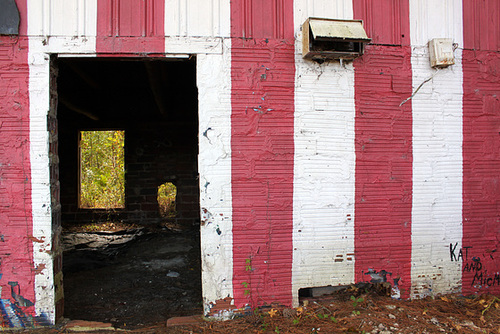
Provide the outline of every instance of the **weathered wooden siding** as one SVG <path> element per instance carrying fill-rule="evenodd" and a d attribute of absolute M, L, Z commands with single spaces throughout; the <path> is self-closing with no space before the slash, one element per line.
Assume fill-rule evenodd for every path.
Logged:
<path fill-rule="evenodd" d="M 99 0 L 97 4 L 97 29 L 96 52 L 102 54 L 126 54 L 132 52 L 146 54 L 160 54 L 164 52 L 165 43 L 164 32 L 164 22 L 165 4 L 164 0 L 148 0 L 144 1 L 128 0 Z"/>
<path fill-rule="evenodd" d="M 77 0 L 73 1 L 61 0 L 40 0 L 34 1 L 30 0 L 28 3 L 28 20 L 29 18 L 28 33 L 31 36 L 49 36 L 53 37 L 58 36 L 67 36 L 71 37 L 78 36 L 88 36 L 86 37 L 96 36 L 97 0 Z"/>
<path fill-rule="evenodd" d="M 468 30 L 464 30 L 464 48 L 485 51 L 500 51 L 500 2 L 488 0 L 478 1 L 463 0 L 463 27 Z"/>
<path fill-rule="evenodd" d="M 461 43 L 463 27 L 462 20 L 462 0 L 445 0 L 436 2 L 431 0 L 423 0 L 421 1 L 410 1 L 410 11 L 412 16 L 416 18 L 411 23 L 411 45 L 427 45 L 428 40 L 434 38 L 455 38 L 457 43 Z"/>
<path fill-rule="evenodd" d="M 29 0 L 30 9 L 29 14 L 30 24 L 28 34 L 35 36 L 85 36 L 89 37 L 97 36 L 97 25 L 102 24 L 101 36 L 155 36 L 163 34 L 167 36 L 200 37 L 229 37 L 229 1 L 225 0 L 192 1 L 184 0 L 149 0 L 145 1 L 127 0 L 75 0 L 71 1 L 61 0 Z M 101 22 L 96 21 L 99 14 Z"/>
<path fill-rule="evenodd" d="M 205 37 L 229 37 L 230 33 L 229 29 L 230 11 L 229 1 L 224 0 L 191 1 L 189 0 L 165 0 L 165 34 L 168 36 L 182 36 Z"/>
<path fill-rule="evenodd" d="M 357 19 L 362 18 L 368 35 L 372 39 L 372 43 L 376 44 L 399 45 L 409 45 L 410 41 L 409 26 L 407 20 L 409 9 L 409 2 L 397 0 L 384 0 L 378 1 L 363 0 L 359 1 L 353 1 L 354 7 L 354 11 Z"/>

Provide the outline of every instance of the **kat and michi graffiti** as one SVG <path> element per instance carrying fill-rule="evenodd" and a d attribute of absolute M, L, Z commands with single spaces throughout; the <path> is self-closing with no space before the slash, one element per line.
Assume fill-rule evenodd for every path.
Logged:
<path fill-rule="evenodd" d="M 473 246 L 465 246 L 459 247 L 458 241 L 457 243 L 450 243 L 449 247 L 450 255 L 450 260 L 453 262 L 463 261 L 462 272 L 464 273 L 468 273 L 473 276 L 470 286 L 474 288 L 479 289 L 486 287 L 500 286 L 500 271 L 493 272 L 487 270 L 483 264 L 484 259 L 479 256 L 474 256 Z M 488 255 L 493 259 L 493 254 Z"/>

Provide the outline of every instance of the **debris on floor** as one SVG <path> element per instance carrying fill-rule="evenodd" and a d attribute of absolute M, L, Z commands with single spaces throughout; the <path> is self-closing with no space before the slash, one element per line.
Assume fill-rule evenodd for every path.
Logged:
<path fill-rule="evenodd" d="M 124 329 L 134 328 L 154 324 L 175 316 L 202 314 L 201 280 L 199 234 L 195 231 L 174 231 L 164 228 L 135 228 L 126 230 L 108 231 L 73 231 L 64 235 L 64 243 L 65 251 L 63 260 L 64 268 L 65 318 L 111 323 L 113 327 Z"/>

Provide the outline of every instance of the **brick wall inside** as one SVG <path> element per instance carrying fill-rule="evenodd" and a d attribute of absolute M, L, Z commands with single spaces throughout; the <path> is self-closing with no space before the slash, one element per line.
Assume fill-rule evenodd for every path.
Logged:
<path fill-rule="evenodd" d="M 112 220 L 138 224 L 154 224 L 166 222 L 167 218 L 160 217 L 157 195 L 158 186 L 166 182 L 171 182 L 177 187 L 176 216 L 168 219 L 185 227 L 199 225 L 199 193 L 197 165 L 198 146 L 197 133 L 197 101 L 194 62 L 156 62 L 148 63 L 159 76 L 152 78 L 145 69 L 145 64 L 139 61 L 105 63 L 106 69 L 103 73 L 100 62 L 87 63 L 60 63 L 59 89 L 62 100 L 72 99 L 71 105 L 83 105 L 82 101 L 90 97 L 91 101 L 84 107 L 100 120 L 92 119 L 67 107 L 67 103 L 59 103 L 58 117 L 59 123 L 59 148 L 62 218 L 63 224 L 81 223 Z M 125 208 L 112 210 L 82 209 L 78 208 L 78 135 L 80 130 L 108 130 L 110 129 L 125 130 L 125 167 L 126 173 Z M 74 71 L 76 66 L 86 69 L 93 80 L 107 82 L 93 91 L 84 83 L 78 88 L 74 82 L 83 81 Z M 159 86 L 163 102 L 152 92 Z M 71 87 L 66 86 L 69 81 L 73 82 Z"/>
<path fill-rule="evenodd" d="M 61 221 L 61 210 L 60 193 L 59 170 L 58 143 L 57 104 L 57 77 L 58 73 L 54 58 L 51 59 L 50 66 L 50 90 L 51 94 L 50 101 L 50 107 L 47 119 L 47 124 L 49 135 L 49 161 L 50 181 L 51 197 L 52 235 L 53 267 L 55 298 L 56 320 L 63 316 L 64 302 L 64 297 L 62 281 L 62 256 L 63 248 L 60 242 L 62 230 Z"/>

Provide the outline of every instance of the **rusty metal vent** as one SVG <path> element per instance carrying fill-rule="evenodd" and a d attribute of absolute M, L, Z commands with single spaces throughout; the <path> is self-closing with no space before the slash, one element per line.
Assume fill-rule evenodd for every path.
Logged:
<path fill-rule="evenodd" d="M 364 50 L 364 44 L 372 41 L 367 35 L 363 27 L 363 22 L 360 20 L 344 20 L 317 18 L 308 18 L 304 23 L 302 27 L 303 35 L 303 57 L 309 59 L 353 59 L 363 54 Z"/>

